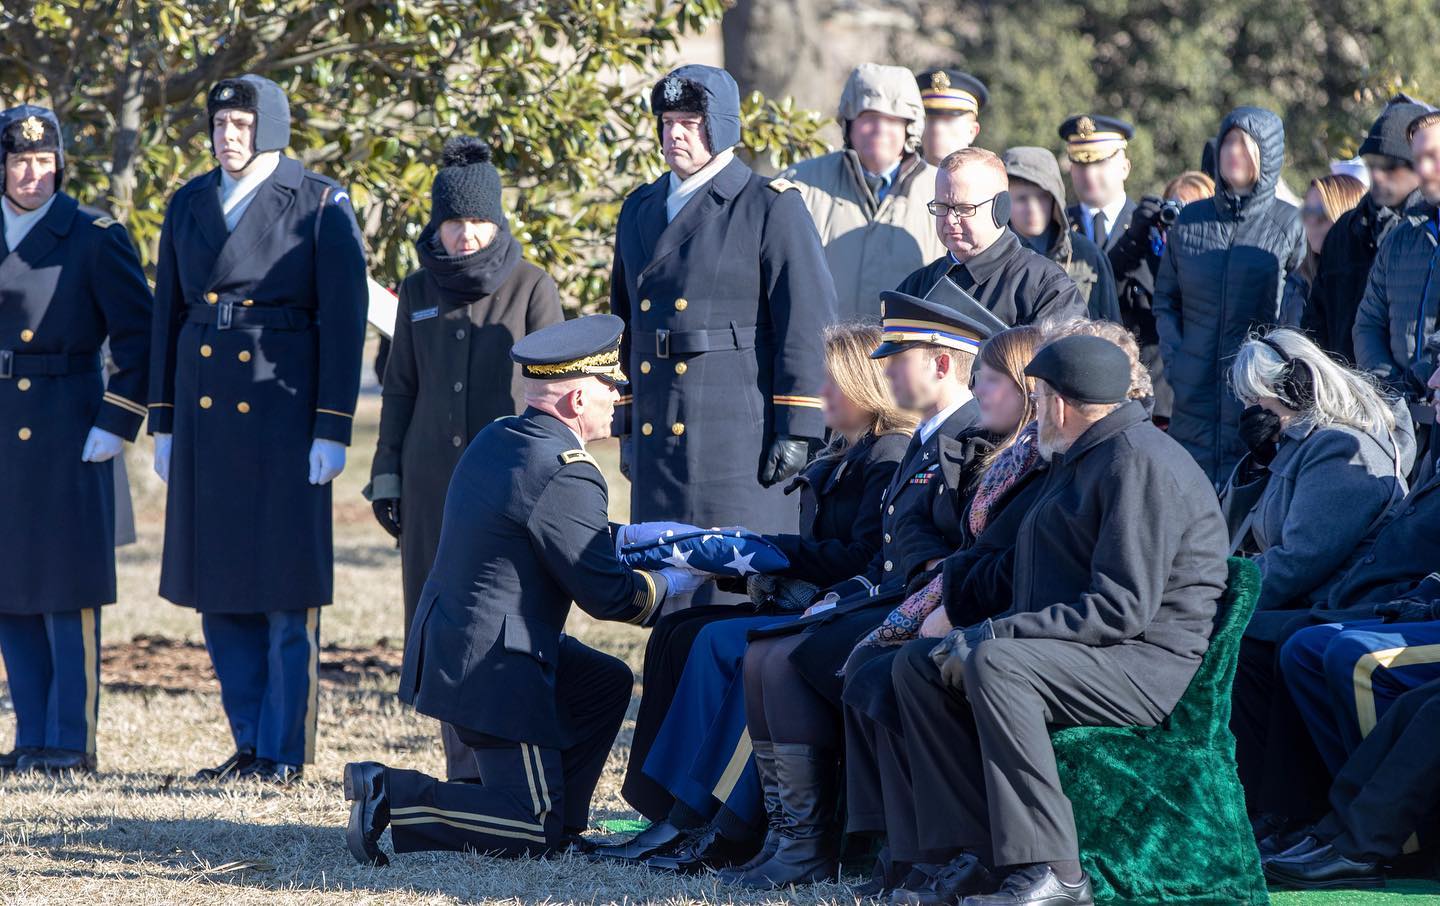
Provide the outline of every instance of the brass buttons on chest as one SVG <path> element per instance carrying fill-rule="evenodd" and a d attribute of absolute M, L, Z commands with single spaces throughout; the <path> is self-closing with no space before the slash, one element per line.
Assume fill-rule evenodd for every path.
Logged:
<path fill-rule="evenodd" d="M 674 367 L 675 373 L 678 375 L 684 375 L 688 369 L 688 365 L 684 362 L 677 362 Z"/>
<path fill-rule="evenodd" d="M 238 360 L 243 363 L 251 361 L 252 355 L 249 351 L 241 350 L 237 356 Z"/>
<path fill-rule="evenodd" d="M 198 401 L 199 404 L 202 409 L 210 409 L 213 405 L 213 399 L 209 396 L 201 396 Z"/>
<path fill-rule="evenodd" d="M 254 300 L 250 299 L 244 299 L 241 304 L 245 307 L 252 307 L 254 304 Z"/>
<path fill-rule="evenodd" d="M 212 291 L 205 294 L 205 299 L 207 303 L 213 305 L 218 303 L 218 294 Z"/>
<path fill-rule="evenodd" d="M 676 422 L 671 427 L 671 433 L 676 436 L 680 436 L 684 434 L 686 429 L 684 424 L 680 422 Z"/>
<path fill-rule="evenodd" d="M 884 564 L 884 568 L 887 572 L 893 570 L 893 561 L 887 560 Z"/>
<path fill-rule="evenodd" d="M 20 339 L 24 342 L 28 343 L 32 341 L 34 337 L 34 331 L 28 328 L 21 331 L 20 335 Z"/>
<path fill-rule="evenodd" d="M 688 306 L 688 302 L 685 298 L 676 299 L 675 308 L 678 311 L 684 311 Z"/>
<path fill-rule="evenodd" d="M 640 301 L 640 310 L 643 312 L 648 312 L 651 308 L 651 303 L 649 299 L 645 299 Z"/>
<path fill-rule="evenodd" d="M 653 425 L 649 422 L 642 424 L 641 429 L 642 436 L 650 436 L 653 432 Z"/>
<path fill-rule="evenodd" d="M 236 406 L 238 412 L 242 414 L 249 413 L 251 408 L 249 403 L 245 401 L 239 401 Z"/>
<path fill-rule="evenodd" d="M 29 390 L 32 385 L 31 379 L 27 377 L 18 379 L 17 384 L 16 384 L 19 391 L 24 392 Z"/>
<path fill-rule="evenodd" d="M 646 361 L 642 361 L 640 368 L 640 372 L 643 374 L 649 374 L 651 370 L 651 366 L 650 362 Z"/>
<path fill-rule="evenodd" d="M 199 352 L 202 357 L 208 358 L 212 356 L 213 352 L 213 348 L 208 344 L 202 344 L 199 349 Z"/>
<path fill-rule="evenodd" d="M 21 427 L 16 434 L 21 441 L 28 441 L 32 436 L 32 430 L 28 427 Z"/>

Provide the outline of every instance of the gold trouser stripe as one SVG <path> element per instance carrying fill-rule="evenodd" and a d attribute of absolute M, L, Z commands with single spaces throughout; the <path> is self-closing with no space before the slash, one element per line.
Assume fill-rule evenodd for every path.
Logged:
<path fill-rule="evenodd" d="M 553 807 L 548 791 L 548 785 L 545 774 L 543 762 L 539 747 L 532 744 L 528 746 L 534 762 L 534 766 L 538 781 L 540 792 L 540 796 L 543 806 L 543 811 L 539 814 L 538 818 L 542 823 L 551 811 Z"/>
<path fill-rule="evenodd" d="M 349 419 L 353 419 L 353 414 L 326 408 L 317 407 L 316 412 L 343 417 Z"/>
<path fill-rule="evenodd" d="M 545 837 L 527 833 L 476 826 L 440 817 L 418 817 L 416 818 L 392 819 L 391 825 L 444 824 L 456 828 L 492 836 L 519 839 L 543 844 L 547 842 Z"/>
<path fill-rule="evenodd" d="M 318 681 L 319 625 L 320 607 L 307 609 L 306 626 L 306 633 L 309 650 L 307 671 L 308 685 L 306 711 L 304 721 L 305 742 L 304 749 L 304 764 L 314 763 L 318 718 Z"/>
<path fill-rule="evenodd" d="M 727 801 L 749 760 L 753 750 L 752 741 L 747 729 L 742 732 L 735 749 L 727 765 L 718 782 L 711 792 L 714 798 L 723 803 Z"/>
<path fill-rule="evenodd" d="M 136 402 L 130 400 L 110 391 L 106 391 L 102 399 L 113 404 L 132 413 L 143 416 L 147 414 L 147 408 Z"/>
<path fill-rule="evenodd" d="M 100 667 L 99 658 L 99 645 L 97 621 L 97 608 L 87 608 L 80 611 L 83 652 L 83 668 L 85 676 L 85 695 L 84 716 L 86 727 L 86 752 L 93 755 L 96 751 L 96 727 L 98 716 L 99 678 Z"/>
<path fill-rule="evenodd" d="M 1369 735 L 1377 721 L 1373 688 L 1373 674 L 1378 668 L 1393 669 L 1410 665 L 1440 662 L 1440 644 L 1418 646 L 1405 646 L 1366 653 L 1356 663 L 1353 674 L 1357 720 L 1362 738 Z M 1402 847 L 1402 852 L 1411 853 L 1418 851 L 1419 847 L 1418 837 L 1413 832 Z"/>
<path fill-rule="evenodd" d="M 537 815 L 541 814 L 542 809 L 533 769 L 528 752 L 528 744 L 520 743 L 520 752 L 524 770 L 532 800 L 532 813 Z"/>
<path fill-rule="evenodd" d="M 543 832 L 543 824 L 505 818 L 483 814 L 441 809 L 431 806 L 418 805 L 395 808 L 391 808 L 391 815 L 442 816 L 477 823 L 486 823 L 509 827 L 539 831 Z"/>

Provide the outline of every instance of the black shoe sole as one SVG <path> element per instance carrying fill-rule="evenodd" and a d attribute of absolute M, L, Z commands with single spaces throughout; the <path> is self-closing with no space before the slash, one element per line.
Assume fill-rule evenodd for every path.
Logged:
<path fill-rule="evenodd" d="M 343 786 L 345 799 L 352 802 L 351 809 L 346 831 L 346 842 L 348 851 L 359 864 L 374 867 L 382 867 L 389 864 L 389 858 L 373 842 L 374 852 L 370 852 L 366 845 L 363 828 L 365 806 L 368 801 L 368 791 L 364 790 L 362 780 L 354 775 L 359 771 L 360 765 L 346 765 L 343 776 Z"/>
<path fill-rule="evenodd" d="M 1346 888 L 1351 889 L 1374 889 L 1386 887 L 1385 876 L 1365 878 L 1339 878 L 1321 882 L 1313 882 L 1287 878 L 1273 875 L 1269 872 L 1265 872 L 1265 878 L 1268 883 L 1294 890 L 1325 890 Z"/>

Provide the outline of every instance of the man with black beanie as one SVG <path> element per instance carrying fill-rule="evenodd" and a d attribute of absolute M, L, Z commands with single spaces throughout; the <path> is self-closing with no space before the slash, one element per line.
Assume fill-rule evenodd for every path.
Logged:
<path fill-rule="evenodd" d="M 1227 580 L 1225 523 L 1207 477 L 1180 446 L 1152 424 L 1141 404 L 1128 400 L 1130 360 L 1117 346 L 1100 338 L 1075 334 L 1042 347 L 1025 371 L 1036 380 L 1040 451 L 1051 467 L 1017 534 L 1011 609 L 979 624 L 954 630 L 937 646 L 932 639 L 908 643 L 896 657 L 892 673 L 909 760 L 916 838 L 927 862 L 949 863 L 918 890 L 898 890 L 891 903 L 964 903 L 968 906 L 1091 904 L 1091 880 L 1081 868 L 1071 805 L 1059 783 L 1049 731 L 1062 726 L 1153 726 L 1164 720 L 1182 696 L 1207 649 L 1214 615 Z"/>
<path fill-rule="evenodd" d="M 1352 363 L 1356 359 L 1351 330 L 1380 242 L 1400 220 L 1402 212 L 1419 202 L 1419 179 L 1414 170 L 1407 128 L 1414 119 L 1433 108 L 1402 93 L 1394 96 L 1376 119 L 1359 149 L 1369 169 L 1371 180 L 1370 189 L 1357 206 L 1341 215 L 1325 238 L 1302 324 L 1320 346 Z"/>

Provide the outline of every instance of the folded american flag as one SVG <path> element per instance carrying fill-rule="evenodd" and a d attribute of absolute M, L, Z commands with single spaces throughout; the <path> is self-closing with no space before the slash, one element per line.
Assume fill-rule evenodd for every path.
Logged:
<path fill-rule="evenodd" d="M 774 573 L 789 567 L 789 561 L 783 552 L 759 535 L 748 531 L 710 529 L 685 532 L 668 531 L 653 540 L 624 546 L 620 550 L 620 561 L 631 568 L 656 570 L 667 567 L 676 567 L 723 576 L 745 577 L 749 575 Z"/>

